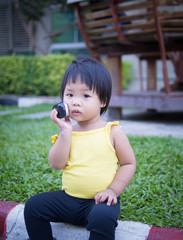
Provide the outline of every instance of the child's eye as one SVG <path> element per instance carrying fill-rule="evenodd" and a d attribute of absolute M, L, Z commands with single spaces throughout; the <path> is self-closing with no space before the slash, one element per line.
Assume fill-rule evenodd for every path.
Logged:
<path fill-rule="evenodd" d="M 72 94 L 67 94 L 68 97 L 72 97 L 74 95 Z"/>
<path fill-rule="evenodd" d="M 89 98 L 90 96 L 88 94 L 84 94 L 84 98 Z"/>

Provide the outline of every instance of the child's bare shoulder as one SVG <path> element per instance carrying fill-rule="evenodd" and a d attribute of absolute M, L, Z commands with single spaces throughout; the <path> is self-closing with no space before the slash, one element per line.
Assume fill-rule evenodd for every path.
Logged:
<path fill-rule="evenodd" d="M 111 132 L 114 133 L 119 134 L 124 133 L 120 124 L 113 124 L 111 127 Z"/>
<path fill-rule="evenodd" d="M 112 125 L 111 130 L 111 134 L 114 139 L 117 138 L 126 138 L 126 135 L 123 130 L 121 126 L 122 125 Z"/>

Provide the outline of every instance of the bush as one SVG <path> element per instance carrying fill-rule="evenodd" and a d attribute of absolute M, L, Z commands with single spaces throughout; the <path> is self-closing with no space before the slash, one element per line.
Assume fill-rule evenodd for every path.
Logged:
<path fill-rule="evenodd" d="M 127 90 L 128 88 L 129 82 L 130 84 L 133 79 L 132 65 L 133 64 L 127 61 L 122 61 L 122 88 L 123 90 Z"/>
<path fill-rule="evenodd" d="M 49 55 L 45 57 L 36 56 L 32 57 L 32 56 L 28 57 L 24 56 L 10 56 L 12 57 L 6 56 L 0 58 L 0 94 L 6 94 L 29 95 L 48 95 L 50 96 L 59 95 L 59 91 L 62 79 L 66 69 L 71 63 L 74 57 L 68 54 L 63 55 Z"/>
<path fill-rule="evenodd" d="M 5 94 L 28 95 L 37 95 L 56 96 L 60 94 L 59 91 L 62 79 L 66 69 L 71 63 L 74 58 L 74 56 L 67 54 L 62 55 L 49 55 L 45 57 L 35 56 L 8 56 L 0 57 L 0 94 Z M 123 89 L 127 89 L 129 82 L 133 79 L 132 70 L 132 64 L 124 60 L 122 63 Z"/>

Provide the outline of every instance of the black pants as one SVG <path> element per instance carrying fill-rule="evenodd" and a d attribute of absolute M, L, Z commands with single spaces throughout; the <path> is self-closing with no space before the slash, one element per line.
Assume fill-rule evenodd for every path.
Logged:
<path fill-rule="evenodd" d="M 115 229 L 117 225 L 117 221 L 120 211 L 120 203 L 118 197 L 118 203 L 113 206 L 108 206 L 106 202 L 99 204 L 95 204 L 94 199 L 82 199 L 73 197 L 67 194 L 63 191 L 55 191 L 53 192 L 48 192 L 39 194 L 32 197 L 28 200 L 25 206 L 24 214 L 27 231 L 29 236 L 31 240 L 52 240 L 52 231 L 51 227 L 50 222 L 61 222 L 68 223 L 79 226 L 86 226 L 87 230 L 90 231 L 90 235 L 89 240 L 115 240 Z"/>

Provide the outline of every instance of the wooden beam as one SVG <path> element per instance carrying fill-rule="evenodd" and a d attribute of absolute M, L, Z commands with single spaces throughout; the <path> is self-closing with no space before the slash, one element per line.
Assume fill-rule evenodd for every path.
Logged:
<path fill-rule="evenodd" d="M 99 18 L 103 18 L 109 16 L 111 16 L 111 9 L 104 9 L 106 10 L 101 9 L 103 10 L 99 10 L 97 11 L 91 12 L 84 14 L 84 18 L 82 19 L 86 20 L 90 20 Z"/>
<path fill-rule="evenodd" d="M 107 55 L 120 56 L 126 54 L 142 54 L 152 52 L 159 52 L 159 46 L 157 42 L 152 42 L 154 43 L 145 43 L 147 44 L 139 43 L 131 45 L 128 45 L 112 44 L 100 46 L 97 49 L 97 53 L 100 55 Z M 166 45 L 165 44 L 167 52 L 170 51 L 183 51 L 183 46 L 182 41 L 168 41 Z"/>
<path fill-rule="evenodd" d="M 183 16 L 183 11 L 170 12 L 166 12 L 158 10 L 158 14 L 161 18 L 166 19 L 171 19 L 182 18 Z"/>
<path fill-rule="evenodd" d="M 183 84 L 183 52 L 180 52 L 179 56 L 178 67 L 178 79 L 177 79 L 179 83 Z"/>
<path fill-rule="evenodd" d="M 163 69 L 164 82 L 165 86 L 165 91 L 166 93 L 170 93 L 171 91 L 168 77 L 168 73 L 166 61 L 166 52 L 164 43 L 163 36 L 160 23 L 159 20 L 158 14 L 157 11 L 157 0 L 153 0 L 153 7 L 155 20 L 156 24 L 158 40 L 159 40 L 159 45 L 162 59 Z"/>
<path fill-rule="evenodd" d="M 152 18 L 152 13 L 138 13 L 140 14 L 136 14 L 127 16 L 119 16 L 119 19 L 120 23 L 128 23 L 134 20 L 144 19 L 148 19 Z M 89 21 L 84 22 L 84 26 L 87 28 L 101 27 L 102 26 L 111 25 L 112 21 L 112 17 L 108 17 L 110 18 L 102 19 L 98 19 L 97 21 L 97 19 Z"/>
<path fill-rule="evenodd" d="M 163 92 L 155 91 L 145 91 L 141 92 L 123 91 L 123 93 L 119 95 L 113 95 L 110 102 L 109 106 L 112 108 L 127 107 L 131 107 L 147 109 L 166 110 L 173 111 L 177 110 L 178 111 L 183 111 L 183 92 L 172 92 L 168 94 L 167 94 Z"/>
<path fill-rule="evenodd" d="M 111 8 L 112 12 L 112 16 L 115 28 L 118 35 L 119 40 L 124 44 L 130 44 L 130 42 L 126 37 L 121 28 L 120 25 L 118 18 L 117 13 L 114 2 L 114 0 L 111 0 L 110 3 Z"/>
<path fill-rule="evenodd" d="M 93 57 L 96 56 L 96 53 L 95 53 L 90 45 L 91 45 L 91 41 L 88 35 L 85 30 L 85 28 L 83 22 L 83 18 L 81 14 L 80 8 L 78 3 L 76 3 L 75 6 L 77 17 L 78 24 L 81 32 L 83 36 L 85 42 L 90 53 Z"/>
<path fill-rule="evenodd" d="M 148 9 L 146 8 L 151 9 L 153 7 L 152 2 L 153 1 L 141 1 L 143 2 L 137 1 L 132 1 L 134 2 L 129 1 L 129 3 L 127 0 L 128 4 L 120 5 L 119 6 L 117 12 L 118 13 L 128 11 L 132 11 L 142 9 Z"/>
<path fill-rule="evenodd" d="M 182 3 L 182 0 L 175 0 L 177 1 L 173 0 L 158 0 L 158 4 L 159 6 L 163 6 L 166 5 L 164 6 L 169 5 L 176 6 Z"/>

